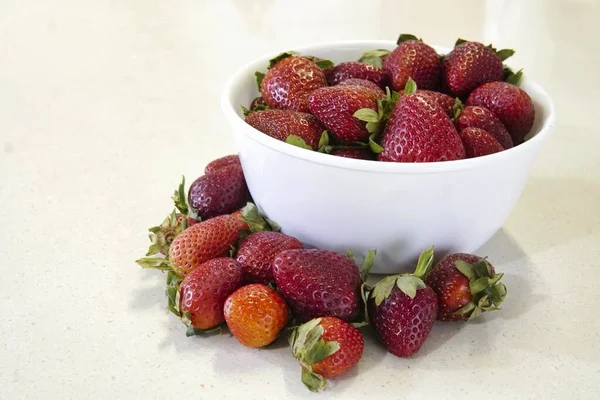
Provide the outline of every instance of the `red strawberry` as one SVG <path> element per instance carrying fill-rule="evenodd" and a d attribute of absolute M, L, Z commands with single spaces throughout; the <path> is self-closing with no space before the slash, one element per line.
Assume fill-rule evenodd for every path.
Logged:
<path fill-rule="evenodd" d="M 225 302 L 224 309 L 225 320 L 232 334 L 245 346 L 258 348 L 266 346 L 274 341 L 285 326 L 289 317 L 287 305 L 279 293 L 267 286 L 260 284 L 253 284 L 242 287 L 229 296 Z"/>
<path fill-rule="evenodd" d="M 290 336 L 290 341 L 294 357 L 302 364 L 302 380 L 309 390 L 316 392 L 322 390 L 326 384 L 325 378 L 333 378 L 346 372 L 356 365 L 362 356 L 364 345 L 364 339 L 359 330 L 346 322 L 334 317 L 323 317 L 314 319 L 296 328 Z"/>
<path fill-rule="evenodd" d="M 329 154 L 336 156 L 347 158 L 359 159 L 370 160 L 374 160 L 374 155 L 369 148 L 339 148 L 334 150 Z"/>
<path fill-rule="evenodd" d="M 327 72 L 326 76 L 329 84 L 333 86 L 338 84 L 341 82 L 351 78 L 361 79 L 373 82 L 379 87 L 384 87 L 386 78 L 385 74 L 381 68 L 378 68 L 373 65 L 359 62 L 344 62 L 337 65 Z"/>
<path fill-rule="evenodd" d="M 380 97 L 384 97 L 385 93 L 381 88 L 374 83 L 370 81 L 362 79 L 351 78 L 343 81 L 337 84 L 336 86 L 361 86 L 372 89 L 378 93 Z"/>
<path fill-rule="evenodd" d="M 389 276 L 381 280 L 368 295 L 368 314 L 371 324 L 379 338 L 389 352 L 399 357 L 408 357 L 419 350 L 430 332 L 438 310 L 436 293 L 421 280 L 433 263 L 433 247 L 421 254 L 415 273 Z"/>
<path fill-rule="evenodd" d="M 416 92 L 424 96 L 429 98 L 440 106 L 451 119 L 453 116 L 456 99 L 449 96 L 449 95 L 439 92 L 434 91 L 417 89 Z"/>
<path fill-rule="evenodd" d="M 226 298 L 241 286 L 243 274 L 241 265 L 236 261 L 230 258 L 215 258 L 204 263 L 197 267 L 185 277 L 180 285 L 180 311 L 189 318 L 191 326 L 196 329 L 205 330 L 213 328 L 225 321 L 223 312 L 223 308 Z"/>
<path fill-rule="evenodd" d="M 466 154 L 466 158 L 471 158 L 483 156 L 499 152 L 504 150 L 501 144 L 497 141 L 493 135 L 484 130 L 479 128 L 469 127 L 459 132 L 459 135 L 462 139 Z"/>
<path fill-rule="evenodd" d="M 362 86 L 343 86 L 335 86 L 318 89 L 312 92 L 308 99 L 309 109 L 330 132 L 343 142 L 362 141 L 368 138 L 369 134 L 366 128 L 366 123 L 354 117 L 354 113 L 361 109 L 367 108 L 377 112 L 378 108 L 377 101 L 380 95 L 375 91 Z"/>
<path fill-rule="evenodd" d="M 209 219 L 219 215 L 229 214 L 245 205 L 248 199 L 248 192 L 242 168 L 240 164 L 234 164 L 221 168 L 200 177 L 193 182 L 189 189 L 188 196 L 188 201 L 190 208 L 196 212 L 203 219 Z"/>
<path fill-rule="evenodd" d="M 500 81 L 503 79 L 503 60 L 498 56 L 494 49 L 477 42 L 462 41 L 460 38 L 456 46 L 449 54 L 444 57 L 442 77 L 444 87 L 448 89 L 453 96 L 464 97 L 468 96 L 475 88 L 487 82 Z M 506 58 L 514 53 L 514 51 L 508 50 L 503 50 L 497 54 L 510 53 L 506 54 Z"/>
<path fill-rule="evenodd" d="M 295 316 L 301 321 L 306 321 L 316 317 L 333 316 L 349 321 L 354 320 L 360 312 L 361 298 L 360 291 L 361 279 L 359 271 L 353 260 L 346 256 L 326 250 L 306 249 L 286 250 L 275 257 L 273 264 L 273 275 L 279 289 L 287 301 Z"/>
<path fill-rule="evenodd" d="M 276 139 L 283 141 L 288 141 L 290 136 L 299 137 L 309 146 L 314 150 L 317 150 L 320 137 L 325 129 L 313 115 L 290 110 L 264 110 L 266 111 L 254 112 L 246 116 L 246 122 L 260 131 Z"/>
<path fill-rule="evenodd" d="M 239 157 L 236 153 L 235 155 L 228 155 L 214 160 L 209 163 L 205 168 L 205 174 L 208 174 L 222 168 L 232 165 L 241 165 L 240 162 Z"/>
<path fill-rule="evenodd" d="M 513 147 L 513 142 L 511 137 L 505 127 L 495 115 L 486 108 L 481 107 L 467 106 L 460 113 L 455 122 L 458 130 L 461 131 L 469 127 L 481 128 L 494 136 L 503 147 L 505 149 Z"/>
<path fill-rule="evenodd" d="M 265 231 L 250 234 L 242 240 L 238 247 L 236 259 L 242 266 L 244 271 L 244 282 L 261 283 L 267 284 L 273 280 L 272 267 L 272 263 L 276 255 L 285 250 L 294 249 L 303 249 L 302 243 L 295 238 L 277 232 Z"/>
<path fill-rule="evenodd" d="M 383 69 L 387 76 L 392 88 L 397 91 L 402 91 L 410 77 L 416 82 L 418 87 L 422 89 L 435 89 L 439 86 L 439 82 L 441 69 L 439 57 L 434 49 L 411 35 L 402 34 L 398 40 L 398 47 L 387 56 L 383 63 Z"/>
<path fill-rule="evenodd" d="M 417 93 L 402 96 L 395 105 L 391 117 L 387 123 L 384 132 L 381 145 L 383 150 L 378 157 L 378 161 L 411 162 L 424 162 L 443 161 L 461 159 L 465 158 L 465 150 L 461 140 L 452 122 L 441 107 L 427 96 Z"/>
<path fill-rule="evenodd" d="M 173 241 L 170 247 L 169 254 L 169 259 L 172 269 L 180 276 L 185 276 L 200 265 L 211 259 L 223 256 L 227 254 L 231 246 L 238 240 L 238 224 L 232 216 L 228 215 L 223 215 L 196 224 L 188 228 L 178 235 Z"/>
<path fill-rule="evenodd" d="M 532 101 L 528 94 L 523 90 L 516 86 L 506 82 L 491 82 L 483 85 L 474 90 L 469 96 L 466 103 L 467 106 L 478 106 L 486 108 L 496 115 L 506 128 L 512 137 L 514 144 L 518 144 L 522 143 L 525 137 L 531 130 L 535 117 L 535 109 Z"/>
<path fill-rule="evenodd" d="M 300 56 L 286 56 L 282 55 L 272 60 L 271 65 L 260 85 L 261 95 L 266 105 L 271 108 L 283 109 L 287 109 L 304 112 L 308 111 L 307 99 L 311 92 L 321 87 L 327 86 L 327 81 L 323 70 L 312 61 Z"/>
<path fill-rule="evenodd" d="M 466 320 L 475 318 L 483 312 L 497 310 L 499 305 L 504 299 L 506 295 L 506 286 L 499 281 L 504 274 L 496 274 L 492 265 L 484 259 L 474 255 L 462 253 L 456 253 L 445 257 L 441 260 L 431 269 L 426 277 L 425 281 L 438 295 L 438 313 L 437 318 L 442 321 Z"/>

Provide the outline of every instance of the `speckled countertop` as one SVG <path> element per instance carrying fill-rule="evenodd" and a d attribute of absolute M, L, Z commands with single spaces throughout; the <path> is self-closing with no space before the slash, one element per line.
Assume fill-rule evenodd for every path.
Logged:
<path fill-rule="evenodd" d="M 209 160 L 234 151 L 229 131 L 219 107 L 220 86 L 239 65 L 263 53 L 318 41 L 365 38 L 394 40 L 400 31 L 416 33 L 432 43 L 448 46 L 459 36 L 518 49 L 512 64 L 521 66 L 554 97 L 558 114 L 556 132 L 541 151 L 520 202 L 504 226 L 481 250 L 503 272 L 510 293 L 501 313 L 490 314 L 473 324 L 437 324 L 418 356 L 405 360 L 388 354 L 369 336 L 361 364 L 316 398 L 356 398 L 369 394 L 374 398 L 405 399 L 600 399 L 600 320 L 597 314 L 600 248 L 599 74 L 600 7 L 596 1 L 456 1 L 452 2 L 366 1 L 187 0 L 181 1 L 0 1 L 0 246 L 2 278 L 0 329 L 0 399 L 95 399 L 204 398 L 220 399 L 265 398 L 290 399 L 311 397 L 299 381 L 300 372 L 283 339 L 267 350 L 245 349 L 228 336 L 186 338 L 181 324 L 166 311 L 161 273 L 140 270 L 133 262 L 147 247 L 145 230 L 170 210 L 169 197 L 181 174 L 195 178 Z"/>

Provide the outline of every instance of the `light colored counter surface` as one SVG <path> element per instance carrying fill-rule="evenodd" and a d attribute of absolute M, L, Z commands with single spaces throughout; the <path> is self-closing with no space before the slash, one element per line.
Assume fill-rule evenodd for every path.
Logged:
<path fill-rule="evenodd" d="M 170 211 L 169 197 L 181 174 L 194 179 L 210 159 L 235 151 L 219 106 L 220 87 L 237 66 L 263 53 L 318 41 L 365 38 L 394 40 L 399 32 L 413 32 L 432 43 L 448 46 L 459 36 L 517 49 L 512 65 L 521 66 L 553 96 L 558 110 L 557 131 L 542 150 L 520 201 L 503 229 L 480 250 L 504 273 L 509 292 L 503 311 L 471 324 L 437 324 L 418 356 L 404 361 L 387 353 L 369 336 L 361 364 L 317 398 L 355 398 L 369 394 L 374 398 L 403 399 L 600 399 L 600 324 L 598 314 L 600 272 L 600 83 L 599 72 L 600 6 L 597 1 L 455 1 L 451 2 L 365 1 L 186 0 L 180 1 L 0 1 L 0 224 L 1 230 L 0 399 L 179 399 L 312 398 L 299 381 L 300 370 L 282 340 L 266 351 L 244 348 L 228 335 L 186 339 L 182 325 L 166 311 L 161 273 L 141 270 L 133 262 L 147 247 L 146 229 Z"/>

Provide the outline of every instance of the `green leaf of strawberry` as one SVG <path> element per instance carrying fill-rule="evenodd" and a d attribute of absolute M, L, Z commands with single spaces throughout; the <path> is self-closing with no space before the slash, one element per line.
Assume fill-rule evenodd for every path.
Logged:
<path fill-rule="evenodd" d="M 312 151 L 312 147 L 307 144 L 302 138 L 296 135 L 290 135 L 286 138 L 285 143 L 286 143 L 302 148 Z"/>
<path fill-rule="evenodd" d="M 329 145 L 330 141 L 329 136 L 327 130 L 324 130 L 321 135 L 318 145 L 318 151 L 327 153 L 327 151 L 328 147 L 330 152 L 330 147 Z"/>
<path fill-rule="evenodd" d="M 404 293 L 412 299 L 416 296 L 417 290 L 422 289 L 426 287 L 424 282 L 419 278 L 415 276 L 411 275 L 403 275 L 396 278 L 396 286 Z"/>
<path fill-rule="evenodd" d="M 289 52 L 284 52 L 269 60 L 269 62 L 268 69 L 272 68 L 276 64 L 283 59 L 290 57 L 298 53 L 294 52 L 295 51 L 287 51 Z"/>
<path fill-rule="evenodd" d="M 372 151 L 377 154 L 381 153 L 384 150 L 382 146 L 378 143 L 379 137 L 380 136 L 376 133 L 372 133 L 369 137 L 369 146 L 371 150 Z"/>
<path fill-rule="evenodd" d="M 398 45 L 405 41 L 412 40 L 422 41 L 422 39 L 415 36 L 416 35 L 408 34 L 403 34 L 405 33 L 401 34 L 400 35 L 397 41 L 397 43 Z"/>
<path fill-rule="evenodd" d="M 523 73 L 523 69 L 521 69 L 515 73 L 516 72 L 513 72 L 511 68 L 505 66 L 504 68 L 503 81 L 518 86 L 522 77 Z"/>
<path fill-rule="evenodd" d="M 254 203 L 248 202 L 241 210 L 243 220 L 249 227 L 251 232 L 258 232 L 268 230 L 278 232 L 282 229 L 280 227 L 276 222 L 269 219 L 261 214 L 258 208 Z"/>
<path fill-rule="evenodd" d="M 257 87 L 259 92 L 261 91 L 261 85 L 263 80 L 265 76 L 265 74 L 261 72 L 257 71 L 255 73 Z"/>
<path fill-rule="evenodd" d="M 334 64 L 332 61 L 324 59 L 316 61 L 315 60 L 315 64 L 320 68 L 324 70 L 325 70 L 334 66 Z"/>
<path fill-rule="evenodd" d="M 166 271 L 171 271 L 172 267 L 167 259 L 159 257 L 147 257 L 139 259 L 135 262 L 143 268 L 148 268 L 161 270 Z"/>
<path fill-rule="evenodd" d="M 368 122 L 379 123 L 380 119 L 379 115 L 378 114 L 375 110 L 368 108 L 364 108 L 356 111 L 353 115 L 356 118 L 362 121 Z"/>
<path fill-rule="evenodd" d="M 175 206 L 182 214 L 187 215 L 188 213 L 188 207 L 185 190 L 185 176 L 183 176 L 177 190 L 174 193 L 172 197 Z"/>
<path fill-rule="evenodd" d="M 404 94 L 410 94 L 415 93 L 417 89 L 417 85 L 415 81 L 410 77 L 408 79 L 404 90 Z"/>
<path fill-rule="evenodd" d="M 466 42 L 467 42 L 467 40 L 460 38 L 458 38 L 455 43 L 454 47 L 456 47 Z"/>
<path fill-rule="evenodd" d="M 515 54 L 515 51 L 511 49 L 501 49 L 503 50 L 496 51 L 497 56 L 503 61 L 504 61 L 510 57 Z"/>
<path fill-rule="evenodd" d="M 455 121 L 457 119 L 464 108 L 464 105 L 461 100 L 457 97 L 455 100 L 455 102 L 453 108 L 453 121 Z"/>
<path fill-rule="evenodd" d="M 390 50 L 381 49 L 378 49 L 365 52 L 358 61 L 367 64 L 373 65 L 378 68 L 382 68 L 383 64 L 382 58 L 390 53 Z"/>

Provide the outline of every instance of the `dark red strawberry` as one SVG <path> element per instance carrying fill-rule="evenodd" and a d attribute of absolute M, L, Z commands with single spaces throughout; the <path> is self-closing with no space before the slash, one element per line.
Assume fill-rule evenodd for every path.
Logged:
<path fill-rule="evenodd" d="M 465 148 L 466 158 L 474 158 L 499 152 L 505 150 L 493 135 L 484 130 L 479 128 L 470 127 L 458 132 L 463 142 Z"/>
<path fill-rule="evenodd" d="M 325 129 L 313 115 L 305 113 L 289 110 L 264 110 L 266 111 L 255 112 L 248 114 L 245 119 L 247 123 L 262 132 L 276 139 L 283 141 L 289 141 L 290 136 L 301 138 L 310 148 L 317 151 L 320 137 Z"/>
<path fill-rule="evenodd" d="M 375 91 L 362 86 L 349 86 L 335 86 L 318 89 L 312 92 L 308 99 L 309 109 L 312 114 L 316 116 L 327 129 L 331 133 L 343 142 L 362 141 L 368 138 L 369 134 L 366 127 L 366 123 L 354 117 L 354 113 L 359 110 L 367 108 L 377 112 L 378 108 L 377 101 L 380 95 Z"/>
<path fill-rule="evenodd" d="M 336 156 L 347 158 L 359 159 L 370 160 L 374 160 L 374 155 L 369 148 L 338 148 L 333 150 L 330 154 Z"/>
<path fill-rule="evenodd" d="M 513 147 L 513 142 L 511 137 L 505 127 L 493 113 L 484 107 L 470 106 L 466 106 L 460 113 L 455 122 L 459 132 L 464 129 L 470 127 L 480 128 L 492 134 L 505 149 Z"/>
<path fill-rule="evenodd" d="M 245 282 L 254 283 L 262 283 L 267 284 L 273 280 L 272 265 L 275 256 L 285 250 L 294 249 L 303 249 L 302 243 L 294 237 L 288 236 L 281 233 L 268 231 L 263 231 L 251 234 L 242 240 L 238 247 L 236 259 L 242 266 L 244 271 L 244 278 Z"/>
<path fill-rule="evenodd" d="M 381 280 L 367 296 L 368 314 L 371 324 L 380 340 L 389 352 L 399 357 L 407 357 L 418 351 L 426 339 L 430 332 L 438 310 L 436 293 L 428 286 L 422 280 L 433 263 L 433 247 L 421 254 L 415 273 L 389 276 Z"/>
<path fill-rule="evenodd" d="M 449 96 L 449 95 L 439 92 L 429 90 L 425 90 L 417 89 L 416 92 L 424 96 L 429 98 L 439 105 L 443 109 L 447 115 L 451 118 L 453 117 L 455 102 L 456 104 L 456 99 Z"/>
<path fill-rule="evenodd" d="M 241 165 L 240 162 L 239 157 L 236 153 L 235 155 L 228 155 L 214 160 L 209 163 L 205 168 L 205 174 L 208 174 L 222 168 L 232 165 Z"/>
<path fill-rule="evenodd" d="M 401 34 L 398 40 L 398 47 L 388 55 L 386 57 L 383 63 L 383 69 L 387 76 L 392 88 L 397 91 L 402 91 L 407 83 L 409 77 L 413 79 L 421 89 L 434 89 L 438 88 L 440 78 L 441 68 L 439 56 L 433 48 L 411 35 Z"/>
<path fill-rule="evenodd" d="M 523 90 L 516 86 L 506 82 L 491 82 L 483 85 L 474 90 L 469 96 L 466 103 L 467 106 L 476 106 L 485 107 L 498 117 L 510 134 L 515 145 L 522 143 L 525 137 L 531 131 L 535 117 L 535 109 L 532 101 L 528 94 Z"/>
<path fill-rule="evenodd" d="M 359 271 L 353 260 L 346 256 L 326 250 L 306 249 L 286 250 L 276 256 L 273 263 L 273 275 L 277 285 L 297 319 L 301 321 L 306 321 L 316 317 L 333 316 L 349 321 L 354 320 L 359 314 L 361 307 L 361 296 L 360 291 L 361 279 Z"/>
<path fill-rule="evenodd" d="M 187 316 L 192 327 L 201 330 L 211 329 L 224 322 L 223 306 L 227 297 L 242 285 L 242 268 L 240 264 L 231 258 L 215 258 L 204 263 L 196 268 L 184 278 L 180 285 L 180 312 Z"/>
<path fill-rule="evenodd" d="M 386 82 L 386 76 L 382 69 L 370 64 L 355 62 L 344 62 L 337 65 L 327 72 L 326 76 L 329 84 L 333 86 L 338 84 L 341 82 L 351 78 L 361 79 L 373 82 L 379 87 L 384 87 Z"/>
<path fill-rule="evenodd" d="M 409 162 L 429 162 L 461 159 L 465 158 L 465 151 L 461 140 L 451 120 L 442 108 L 429 97 L 418 93 L 404 95 L 399 99 L 394 108 L 391 117 L 387 123 L 384 132 L 381 145 L 383 150 L 378 156 L 378 161 Z"/>
<path fill-rule="evenodd" d="M 459 39 L 456 46 L 449 54 L 444 57 L 442 77 L 444 87 L 454 96 L 465 98 L 476 88 L 485 83 L 495 81 L 501 81 L 503 78 L 503 61 L 498 54 L 506 54 L 506 58 L 514 53 L 514 51 L 508 50 L 502 50 L 497 54 L 494 49 L 477 42 L 463 41 Z"/>
<path fill-rule="evenodd" d="M 442 321 L 466 320 L 475 318 L 483 312 L 497 310 L 499 305 L 504 299 L 507 293 L 505 285 L 499 282 L 504 274 L 496 274 L 492 265 L 483 258 L 474 255 L 463 253 L 456 253 L 445 257 L 441 260 L 431 269 L 426 277 L 425 282 L 437 293 L 438 301 L 438 313 L 437 318 Z"/>
<path fill-rule="evenodd" d="M 317 392 L 323 389 L 326 384 L 325 378 L 333 378 L 346 372 L 356 365 L 362 356 L 364 347 L 364 340 L 360 331 L 348 323 L 338 318 L 332 317 L 315 318 L 297 327 L 289 337 L 293 355 L 300 363 L 302 367 L 302 381 L 312 392 Z"/>
<path fill-rule="evenodd" d="M 372 89 L 378 93 L 380 97 L 384 97 L 385 93 L 381 88 L 374 83 L 370 81 L 362 79 L 351 78 L 343 81 L 336 85 L 337 86 L 361 86 Z"/>
<path fill-rule="evenodd" d="M 200 177 L 194 181 L 190 187 L 188 194 L 188 201 L 190 208 L 194 211 L 203 219 L 208 219 L 217 216 L 231 213 L 245 205 L 248 200 L 248 191 L 242 169 L 240 164 L 233 164 L 216 170 Z"/>
<path fill-rule="evenodd" d="M 271 66 L 262 80 L 260 85 L 261 91 L 261 96 L 268 107 L 280 109 L 287 109 L 304 112 L 308 111 L 307 99 L 311 92 L 321 87 L 327 86 L 327 81 L 323 70 L 312 61 L 300 56 L 287 56 L 283 58 L 280 57 L 273 60 Z"/>

